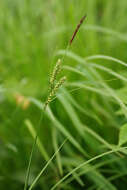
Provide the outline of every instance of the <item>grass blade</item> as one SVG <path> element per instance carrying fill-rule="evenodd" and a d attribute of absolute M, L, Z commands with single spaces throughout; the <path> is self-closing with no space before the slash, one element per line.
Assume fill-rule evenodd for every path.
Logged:
<path fill-rule="evenodd" d="M 54 158 L 56 155 L 60 150 L 66 142 L 67 140 L 66 138 L 64 141 L 58 149 L 49 160 L 40 172 L 35 179 L 31 185 L 28 190 L 32 190 L 32 189 L 39 179 L 45 170 Z"/>
<path fill-rule="evenodd" d="M 57 185 L 59 185 L 66 179 L 76 171 L 82 167 L 92 162 L 93 161 L 103 157 L 110 154 L 120 151 L 123 149 L 126 149 L 127 147 L 123 147 L 121 148 L 117 148 L 113 150 L 106 152 L 92 158 L 93 159 L 89 159 L 89 160 L 84 162 L 77 167 L 75 168 L 61 179 L 61 180 L 54 185 L 51 189 L 52 190 L 57 189 L 55 188 L 59 186 Z"/>

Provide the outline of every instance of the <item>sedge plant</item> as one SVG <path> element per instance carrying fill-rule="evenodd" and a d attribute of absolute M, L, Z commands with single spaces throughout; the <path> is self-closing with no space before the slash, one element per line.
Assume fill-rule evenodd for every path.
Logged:
<path fill-rule="evenodd" d="M 73 41 L 74 40 L 76 35 L 79 30 L 79 29 L 86 18 L 86 15 L 84 15 L 80 20 L 80 21 L 75 30 L 74 31 L 74 32 L 67 46 L 67 48 L 64 55 L 63 55 L 62 59 L 58 59 L 58 61 L 57 61 L 55 66 L 54 67 L 53 71 L 50 77 L 49 90 L 49 96 L 48 94 L 47 99 L 45 103 L 43 108 L 43 112 L 45 112 L 47 107 L 52 100 L 53 98 L 56 94 L 59 88 L 63 85 L 66 80 L 66 76 L 61 77 L 58 81 L 57 79 L 58 75 L 61 71 L 62 65 L 62 61 L 63 61 L 67 51 L 71 45 Z M 41 116 L 39 124 L 37 131 L 36 136 L 34 140 L 30 156 L 28 165 L 26 177 L 25 181 L 24 190 L 27 190 L 28 183 L 29 179 L 31 164 L 34 151 L 37 141 L 38 137 L 38 131 L 40 124 L 42 120 L 43 115 L 41 113 Z M 31 190 L 33 186 L 36 182 L 40 176 L 41 175 L 41 171 L 40 173 L 32 184 L 29 189 Z M 58 151 L 60 149 L 59 147 Z M 52 161 L 52 158 L 51 159 Z"/>

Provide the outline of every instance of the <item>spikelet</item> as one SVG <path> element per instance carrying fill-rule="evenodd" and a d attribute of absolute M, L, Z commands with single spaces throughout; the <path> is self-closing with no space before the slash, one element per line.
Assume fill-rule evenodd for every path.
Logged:
<path fill-rule="evenodd" d="M 65 76 L 61 78 L 56 84 L 54 88 L 55 94 L 59 88 L 60 87 L 61 87 L 66 80 L 66 76 Z"/>
<path fill-rule="evenodd" d="M 51 91 L 49 95 L 45 104 L 44 109 L 46 109 L 47 105 L 52 101 L 52 97 L 56 94 L 57 90 L 61 87 L 66 80 L 66 76 L 63 77 L 59 80 Z"/>
<path fill-rule="evenodd" d="M 53 89 L 54 87 L 55 81 L 57 76 L 61 70 L 61 61 L 59 58 L 55 66 L 52 74 L 50 78 L 50 89 Z"/>

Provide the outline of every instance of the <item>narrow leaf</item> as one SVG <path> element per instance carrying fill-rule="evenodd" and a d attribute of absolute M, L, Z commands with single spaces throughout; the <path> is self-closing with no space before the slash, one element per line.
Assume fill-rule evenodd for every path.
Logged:
<path fill-rule="evenodd" d="M 127 123 L 125 124 L 120 128 L 119 139 L 119 146 L 120 146 L 127 142 Z"/>

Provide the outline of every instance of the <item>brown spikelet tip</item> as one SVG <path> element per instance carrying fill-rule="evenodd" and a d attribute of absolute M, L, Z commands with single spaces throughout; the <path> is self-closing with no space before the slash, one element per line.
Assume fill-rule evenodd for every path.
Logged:
<path fill-rule="evenodd" d="M 75 30 L 69 43 L 71 45 L 75 37 L 81 26 L 85 19 L 86 19 L 87 15 L 84 15 L 80 20 L 80 21 Z"/>

